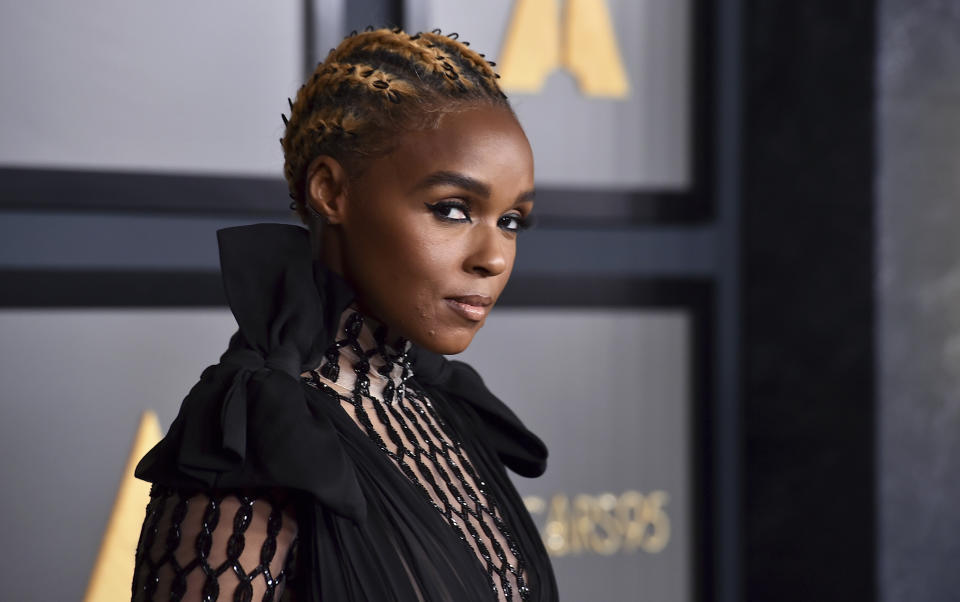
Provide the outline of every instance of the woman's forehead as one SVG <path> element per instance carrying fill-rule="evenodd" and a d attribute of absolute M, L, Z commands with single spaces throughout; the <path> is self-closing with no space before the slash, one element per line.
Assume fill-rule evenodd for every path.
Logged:
<path fill-rule="evenodd" d="M 475 187 L 477 195 L 489 194 L 504 186 L 519 188 L 533 188 L 533 159 L 531 147 L 521 127 L 511 113 L 498 108 L 484 108 L 445 115 L 437 128 L 405 133 L 389 157 L 394 169 L 412 193 L 415 188 L 431 186 L 453 186 L 470 189 Z"/>

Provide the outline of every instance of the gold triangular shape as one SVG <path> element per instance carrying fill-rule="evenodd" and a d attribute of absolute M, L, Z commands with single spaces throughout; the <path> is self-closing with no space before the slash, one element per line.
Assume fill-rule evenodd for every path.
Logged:
<path fill-rule="evenodd" d="M 565 66 L 575 77 L 582 92 L 589 96 L 624 99 L 629 92 L 628 78 L 618 46 L 611 16 L 605 0 L 567 0 L 564 18 L 565 34 L 563 48 L 563 61 Z"/>
<path fill-rule="evenodd" d="M 559 52 L 560 34 L 559 11 L 555 0 L 518 0 L 515 4 L 498 61 L 501 88 L 511 92 L 534 93 L 540 90 L 548 77 L 559 66 Z"/>
<path fill-rule="evenodd" d="M 500 86 L 510 92 L 533 94 L 541 91 L 549 76 L 557 69 L 565 69 L 573 75 L 581 92 L 586 96 L 625 99 L 630 93 L 629 79 L 619 47 L 609 8 L 605 0 L 563 0 L 562 16 L 557 0 L 516 0 L 507 29 L 499 57 Z"/>
<path fill-rule="evenodd" d="M 136 547 L 149 498 L 150 483 L 134 478 L 134 470 L 140 459 L 161 439 L 162 435 L 156 413 L 147 410 L 142 416 L 123 474 L 95 564 L 89 580 L 83 602 L 110 602 L 130 599 Z"/>

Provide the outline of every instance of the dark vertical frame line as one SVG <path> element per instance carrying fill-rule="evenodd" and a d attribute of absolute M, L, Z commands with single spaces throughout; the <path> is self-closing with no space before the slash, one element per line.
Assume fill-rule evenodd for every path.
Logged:
<path fill-rule="evenodd" d="M 713 489 L 710 501 L 713 521 L 709 544 L 703 552 L 711 555 L 706 580 L 712 590 L 703 597 L 718 602 L 742 602 L 743 592 L 742 500 L 743 474 L 741 383 L 741 356 L 740 239 L 742 97 L 740 93 L 742 82 L 742 0 L 726 0 L 714 14 L 716 34 L 714 76 L 716 103 L 714 108 L 715 140 L 714 153 L 719 263 L 718 261 L 716 307 L 716 337 L 712 364 L 716 377 L 715 405 L 712 411 Z"/>
<path fill-rule="evenodd" d="M 303 64 L 302 68 L 304 78 L 307 78 L 314 70 L 317 63 L 317 46 L 318 42 L 317 37 L 315 0 L 302 0 L 303 28 L 303 39 L 302 56 Z"/>
<path fill-rule="evenodd" d="M 753 0 L 744 3 L 742 217 L 741 256 L 744 480 L 743 484 L 744 600 L 876 600 L 876 517 L 874 216 L 875 150 L 874 146 L 876 1 L 872 0 L 772 3 Z M 815 537 L 802 530 L 813 525 Z"/>

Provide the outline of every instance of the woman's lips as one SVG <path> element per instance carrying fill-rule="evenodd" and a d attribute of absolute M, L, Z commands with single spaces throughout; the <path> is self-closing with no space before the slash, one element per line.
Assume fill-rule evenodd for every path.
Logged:
<path fill-rule="evenodd" d="M 465 296 L 446 298 L 445 302 L 457 313 L 468 320 L 477 322 L 482 321 L 488 312 L 491 303 L 489 297 L 477 295 L 467 295 Z"/>

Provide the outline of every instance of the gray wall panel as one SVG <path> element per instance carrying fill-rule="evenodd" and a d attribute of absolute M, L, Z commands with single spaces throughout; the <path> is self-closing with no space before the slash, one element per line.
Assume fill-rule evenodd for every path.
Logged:
<path fill-rule="evenodd" d="M 475 366 L 491 389 L 511 406 L 532 430 L 542 437 L 550 450 L 547 473 L 538 479 L 514 478 L 520 492 L 548 502 L 557 495 L 572 501 L 578 493 L 593 496 L 637 491 L 647 496 L 658 490 L 669 496 L 663 508 L 669 524 L 669 535 L 663 550 L 643 547 L 631 550 L 611 544 L 609 556 L 568 544 L 556 547 L 567 552 L 553 557 L 563 600 L 592 600 L 599 595 L 608 600 L 642 599 L 675 602 L 691 600 L 696 577 L 692 570 L 691 523 L 693 514 L 690 423 L 691 417 L 691 321 L 681 310 L 624 310 L 513 309 L 495 311 L 467 351 L 458 356 Z M 548 509 L 533 514 L 540 527 L 564 523 Z M 664 535 L 666 531 L 650 527 L 651 538 Z M 549 548 L 551 529 L 546 531 Z"/>
<path fill-rule="evenodd" d="M 0 164 L 23 166 L 142 169 L 161 171 L 239 173 L 282 176 L 282 154 L 278 140 L 284 131 L 280 113 L 287 110 L 286 96 L 292 96 L 300 85 L 303 60 L 302 9 L 299 0 L 264 3 L 250 0 L 193 3 L 180 0 L 161 3 L 124 2 L 116 0 L 39 0 L 35 2 L 5 2 L 0 9 L 0 153 Z"/>
<path fill-rule="evenodd" d="M 0 465 L 0 482 L 7 484 L 0 505 L 0 522 L 5 544 L 0 552 L 0 571 L 6 600 L 41 601 L 82 599 L 142 411 L 154 409 L 166 430 L 184 397 L 205 366 L 216 362 L 236 327 L 232 315 L 225 309 L 210 310 L 24 310 L 0 312 L 0 412 L 0 456 L 8 459 Z"/>
<path fill-rule="evenodd" d="M 881 545 L 878 556 L 884 602 L 955 599 L 960 586 L 956 562 L 960 555 L 960 479 L 960 315 L 960 120 L 960 62 L 960 8 L 955 3 L 926 0 L 883 0 L 880 5 L 878 72 L 878 252 L 879 432 L 879 505 Z"/>

